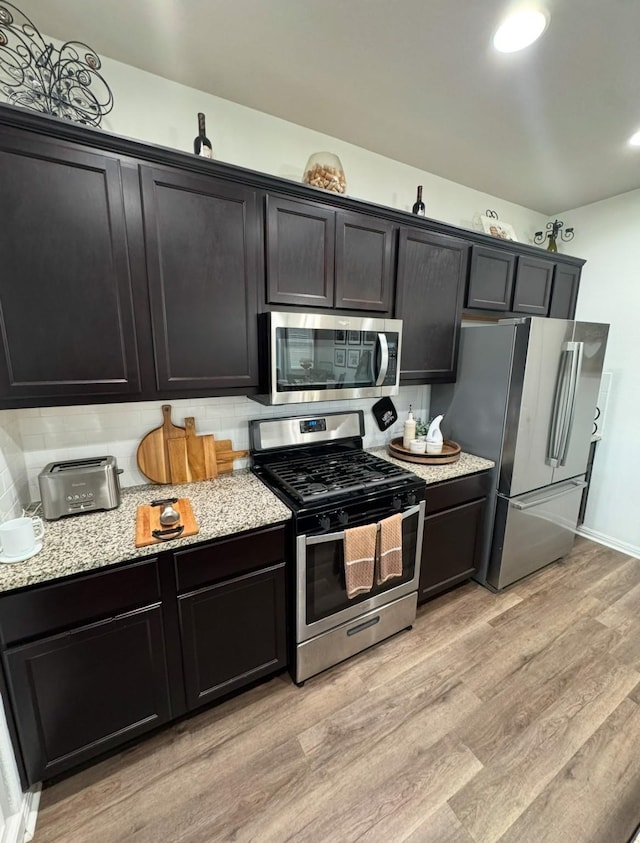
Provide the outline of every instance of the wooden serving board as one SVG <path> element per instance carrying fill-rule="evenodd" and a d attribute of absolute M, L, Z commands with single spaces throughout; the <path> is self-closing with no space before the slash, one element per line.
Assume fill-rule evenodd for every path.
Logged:
<path fill-rule="evenodd" d="M 164 507 L 160 506 L 141 505 L 137 507 L 136 522 L 135 547 L 141 547 L 163 543 L 162 539 L 154 538 L 153 533 L 154 529 L 161 531 L 169 529 L 160 524 L 160 515 Z M 177 502 L 171 505 L 181 514 L 180 522 L 173 527 L 184 526 L 183 531 L 178 535 L 168 537 L 173 539 L 196 535 L 199 531 L 199 527 L 195 519 L 189 498 L 180 498 Z"/>
<path fill-rule="evenodd" d="M 247 457 L 249 453 L 247 450 L 234 451 L 232 448 L 232 441 L 228 439 L 224 440 L 215 440 L 215 449 L 218 474 L 224 474 L 233 472 L 233 460 Z"/>
<path fill-rule="evenodd" d="M 450 440 L 444 440 L 442 453 L 438 454 L 422 454 L 414 453 L 404 448 L 402 444 L 402 437 L 398 437 L 391 440 L 388 446 L 388 451 L 391 456 L 398 459 L 419 464 L 436 465 L 446 464 L 455 462 L 460 458 L 461 448 L 459 444 Z"/>
<path fill-rule="evenodd" d="M 176 473 L 180 472 L 179 466 L 184 465 L 186 470 L 186 446 L 183 457 L 183 442 L 176 445 L 169 445 L 170 440 L 186 438 L 185 428 L 174 425 L 171 420 L 171 405 L 162 405 L 163 424 L 146 434 L 139 444 L 136 457 L 138 467 L 142 474 L 154 483 L 172 483 L 171 468 L 174 464 Z"/>

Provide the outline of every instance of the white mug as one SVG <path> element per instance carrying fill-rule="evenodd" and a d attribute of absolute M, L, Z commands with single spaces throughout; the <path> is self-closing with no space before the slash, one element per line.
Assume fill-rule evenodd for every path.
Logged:
<path fill-rule="evenodd" d="M 16 518 L 5 522 L 0 525 L 0 552 L 7 558 L 25 556 L 35 550 L 36 542 L 44 537 L 44 525 L 40 516 Z"/>

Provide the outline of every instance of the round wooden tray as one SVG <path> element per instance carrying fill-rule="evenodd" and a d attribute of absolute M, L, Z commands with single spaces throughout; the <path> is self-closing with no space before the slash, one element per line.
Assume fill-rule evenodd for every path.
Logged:
<path fill-rule="evenodd" d="M 402 442 L 402 437 L 398 437 L 391 440 L 388 446 L 388 450 L 389 454 L 397 459 L 420 464 L 428 464 L 435 465 L 452 463 L 458 460 L 461 452 L 461 448 L 459 444 L 450 440 L 444 440 L 442 453 L 438 454 L 420 454 L 411 452 L 403 447 Z"/>

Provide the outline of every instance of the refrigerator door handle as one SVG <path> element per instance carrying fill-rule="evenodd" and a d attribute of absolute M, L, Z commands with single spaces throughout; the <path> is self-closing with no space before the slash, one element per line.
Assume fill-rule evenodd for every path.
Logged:
<path fill-rule="evenodd" d="M 571 342 L 566 344 L 571 355 L 571 364 L 568 396 L 570 396 L 566 410 L 563 428 L 563 436 L 559 462 L 559 466 L 564 466 L 566 463 L 570 439 L 574 421 L 577 390 L 581 371 L 583 346 L 583 342 Z"/>
<path fill-rule="evenodd" d="M 552 501 L 564 495 L 575 491 L 576 488 L 585 488 L 588 484 L 584 481 L 574 480 L 576 481 L 571 481 L 569 485 L 564 487 L 559 491 L 554 494 L 542 498 L 538 498 L 532 501 L 523 502 L 517 501 L 510 501 L 510 505 L 519 510 L 526 510 Z"/>
<path fill-rule="evenodd" d="M 547 452 L 547 461 L 553 468 L 564 464 L 568 447 L 569 437 L 575 409 L 575 397 L 581 360 L 582 343 L 572 342 L 566 342 L 562 347 L 552 415 L 549 440 Z"/>

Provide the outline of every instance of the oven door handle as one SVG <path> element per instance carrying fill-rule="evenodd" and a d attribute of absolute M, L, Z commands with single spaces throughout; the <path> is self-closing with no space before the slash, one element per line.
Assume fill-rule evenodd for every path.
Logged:
<path fill-rule="evenodd" d="M 315 536 L 306 537 L 305 541 L 306 545 L 313 545 L 331 542 L 339 541 L 344 539 L 345 531 L 341 531 L 332 533 Z M 419 513 L 424 506 L 424 501 L 419 504 L 411 507 L 402 512 L 402 519 L 407 518 Z"/>

